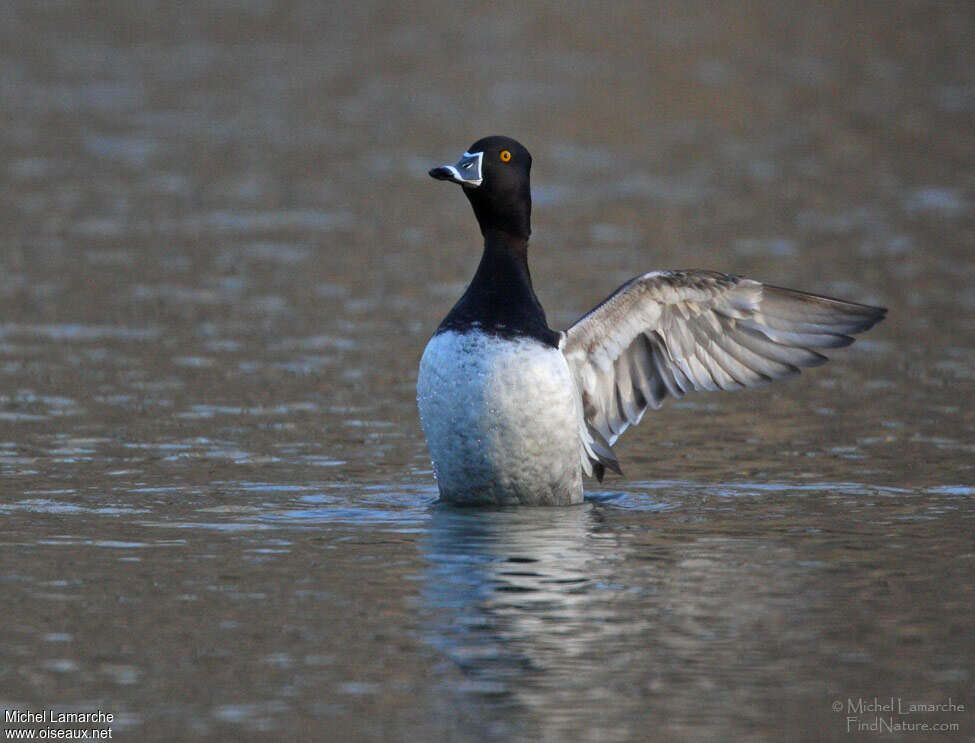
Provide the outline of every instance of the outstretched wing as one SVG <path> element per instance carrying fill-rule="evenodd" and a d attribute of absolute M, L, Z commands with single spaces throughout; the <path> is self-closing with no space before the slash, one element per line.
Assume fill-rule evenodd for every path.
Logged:
<path fill-rule="evenodd" d="M 730 390 L 757 386 L 799 373 L 799 368 L 824 364 L 827 358 L 815 350 L 845 346 L 853 342 L 851 335 L 868 329 L 884 317 L 887 310 L 786 289 L 735 276 L 705 271 L 655 271 L 630 280 L 568 330 L 561 346 L 581 392 L 590 441 L 585 442 L 584 470 L 601 478 L 605 466 L 619 471 L 611 446 L 625 429 L 639 422 L 648 407 L 658 408 L 668 394 L 680 397 L 692 390 Z"/>

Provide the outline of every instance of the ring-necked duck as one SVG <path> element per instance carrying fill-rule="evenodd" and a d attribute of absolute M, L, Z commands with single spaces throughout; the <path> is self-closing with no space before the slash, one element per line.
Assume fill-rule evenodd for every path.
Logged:
<path fill-rule="evenodd" d="M 658 408 L 668 394 L 679 397 L 692 390 L 743 389 L 797 374 L 800 368 L 822 364 L 827 358 L 815 350 L 852 344 L 851 334 L 866 330 L 885 317 L 885 309 L 790 290 L 731 275 L 699 270 L 655 271 L 631 279 L 563 333 L 550 329 L 532 286 L 527 259 L 531 204 L 529 177 L 532 158 L 522 145 L 508 137 L 492 136 L 476 141 L 455 164 L 431 169 L 430 176 L 460 184 L 472 206 L 484 238 L 484 253 L 472 282 L 426 346 L 418 375 L 418 405 L 442 499 L 461 504 L 574 504 L 583 500 L 582 473 L 602 479 L 606 468 L 621 473 L 612 445 L 628 426 L 638 423 L 648 408 Z"/>

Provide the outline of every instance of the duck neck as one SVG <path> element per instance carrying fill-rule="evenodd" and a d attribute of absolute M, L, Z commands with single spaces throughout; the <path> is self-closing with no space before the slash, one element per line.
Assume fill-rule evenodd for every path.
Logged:
<path fill-rule="evenodd" d="M 471 287 L 477 286 L 487 293 L 516 300 L 520 297 L 534 296 L 527 256 L 528 250 L 528 238 L 514 235 L 500 230 L 487 230 L 484 234 L 484 249 L 479 266 L 472 281 Z"/>
<path fill-rule="evenodd" d="M 559 335 L 548 328 L 544 312 L 533 290 L 527 257 L 528 243 L 527 237 L 517 236 L 505 231 L 488 229 L 484 233 L 484 249 L 480 263 L 473 279 L 467 290 L 441 326 L 441 330 L 462 330 L 477 327 L 486 332 L 506 337 L 530 336 L 557 347 Z"/>

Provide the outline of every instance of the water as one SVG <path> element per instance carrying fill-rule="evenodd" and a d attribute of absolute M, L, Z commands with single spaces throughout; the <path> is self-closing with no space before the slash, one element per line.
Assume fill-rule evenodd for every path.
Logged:
<path fill-rule="evenodd" d="M 450 7 L 359 4 L 355 10 L 259 1 L 166 7 L 140 3 L 8 3 L 0 12 L 0 198 L 0 583 L 0 707 L 112 712 L 117 740 L 361 739 L 366 740 L 836 740 L 850 738 L 833 702 L 875 698 L 968 704 L 968 710 L 897 718 L 960 725 L 924 740 L 966 740 L 974 731 L 973 550 L 975 321 L 972 12 L 966 3 L 901 2 L 869 8 L 789 3 L 719 3 Z M 476 226 L 459 192 L 426 177 L 426 168 L 454 158 L 477 137 L 498 131 L 521 138 L 534 154 L 533 278 L 553 326 L 564 327 L 628 277 L 652 268 L 707 267 L 890 307 L 889 319 L 825 367 L 761 391 L 671 400 L 618 445 L 626 477 L 591 485 L 583 507 L 465 512 L 439 506 L 414 408 L 415 369 L 425 340 L 471 276 L 478 257 Z"/>

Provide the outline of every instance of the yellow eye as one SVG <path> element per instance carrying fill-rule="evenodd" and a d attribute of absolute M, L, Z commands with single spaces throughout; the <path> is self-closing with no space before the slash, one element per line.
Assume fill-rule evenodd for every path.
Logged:
<path fill-rule="evenodd" d="M 509 162 L 512 157 L 511 153 L 507 150 L 503 150 L 500 154 L 500 159 L 504 162 Z"/>

